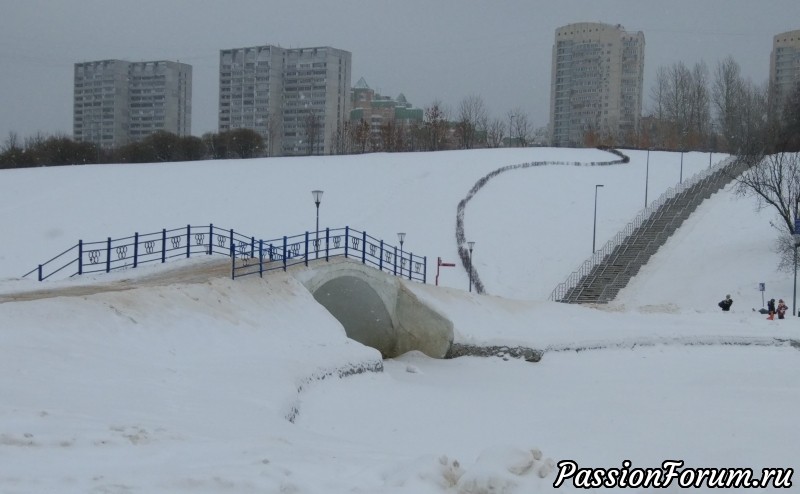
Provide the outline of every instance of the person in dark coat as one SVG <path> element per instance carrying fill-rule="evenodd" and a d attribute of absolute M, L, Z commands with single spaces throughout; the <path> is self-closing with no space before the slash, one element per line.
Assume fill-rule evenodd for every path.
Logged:
<path fill-rule="evenodd" d="M 725 299 L 720 302 L 718 304 L 720 308 L 724 311 L 729 311 L 732 305 L 733 301 L 730 295 L 728 294 Z"/>
<path fill-rule="evenodd" d="M 774 320 L 774 316 L 776 311 L 775 303 L 775 299 L 773 298 L 768 301 L 767 306 L 768 314 L 769 314 L 767 318 L 769 320 Z"/>

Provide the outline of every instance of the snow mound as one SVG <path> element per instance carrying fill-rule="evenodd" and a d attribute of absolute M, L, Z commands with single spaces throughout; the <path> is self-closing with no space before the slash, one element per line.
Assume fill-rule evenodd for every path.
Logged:
<path fill-rule="evenodd" d="M 551 483 L 546 479 L 554 469 L 555 463 L 551 458 L 546 458 L 539 449 L 524 449 L 508 446 L 499 446 L 483 450 L 472 465 L 466 466 L 457 460 L 444 455 L 437 457 L 427 456 L 418 458 L 401 468 L 396 468 L 384 477 L 389 490 L 413 488 L 415 492 L 456 492 L 460 494 L 520 494 L 541 491 L 550 487 Z"/>

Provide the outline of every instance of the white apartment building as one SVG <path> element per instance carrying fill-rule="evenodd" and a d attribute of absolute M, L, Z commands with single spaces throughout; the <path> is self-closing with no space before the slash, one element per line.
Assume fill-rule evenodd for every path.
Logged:
<path fill-rule="evenodd" d="M 331 154 L 336 134 L 350 114 L 351 52 L 328 47 L 286 49 L 269 45 L 254 47 L 220 50 L 219 132 L 242 128 L 247 128 L 256 131 L 264 138 L 267 155 L 285 155 Z"/>
<path fill-rule="evenodd" d="M 282 96 L 282 77 L 286 49 L 274 46 L 259 46 L 225 50 L 220 51 L 218 130 L 222 132 L 240 128 L 247 128 L 255 131 L 263 137 L 269 155 L 275 155 L 281 148 L 276 146 L 280 143 Z"/>
<path fill-rule="evenodd" d="M 598 23 L 575 23 L 558 28 L 555 33 L 552 60 L 550 105 L 550 139 L 553 146 L 582 146 L 587 131 L 620 138 L 638 129 L 642 106 L 645 38 L 641 31 L 633 33 L 624 31 L 623 26 Z"/>
<path fill-rule="evenodd" d="M 93 143 L 107 149 L 121 146 L 141 139 L 157 131 L 166 131 L 181 136 L 191 135 L 192 66 L 172 61 L 130 62 L 119 60 L 104 60 L 74 64 L 73 138 L 78 141 Z"/>
<path fill-rule="evenodd" d="M 782 108 L 787 98 L 800 82 L 800 29 L 779 34 L 774 36 L 770 64 L 770 105 L 776 116 L 781 116 Z"/>

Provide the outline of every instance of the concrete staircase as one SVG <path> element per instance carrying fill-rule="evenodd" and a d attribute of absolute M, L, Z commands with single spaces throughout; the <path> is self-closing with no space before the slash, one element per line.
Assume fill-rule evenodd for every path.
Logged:
<path fill-rule="evenodd" d="M 550 298 L 561 302 L 586 304 L 591 303 L 601 304 L 610 302 L 617 296 L 618 292 L 628 284 L 630 280 L 703 201 L 730 183 L 749 166 L 742 160 L 731 159 L 724 164 L 670 197 L 665 198 L 657 209 L 653 211 L 615 245 L 584 268 L 585 274 L 575 282 L 559 285 Z"/>

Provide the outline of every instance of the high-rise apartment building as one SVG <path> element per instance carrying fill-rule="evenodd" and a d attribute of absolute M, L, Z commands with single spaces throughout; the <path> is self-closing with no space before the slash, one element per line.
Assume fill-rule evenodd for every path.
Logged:
<path fill-rule="evenodd" d="M 74 64 L 73 138 L 78 141 L 90 142 L 107 149 L 116 147 L 139 140 L 157 131 L 166 131 L 181 136 L 191 135 L 192 66 L 172 61 L 130 62 L 119 60 L 104 60 Z"/>
<path fill-rule="evenodd" d="M 622 138 L 638 128 L 642 105 L 644 54 L 645 39 L 642 32 L 626 32 L 621 25 L 611 25 L 599 23 L 575 23 L 556 29 L 553 48 L 551 80 L 550 115 L 551 145 L 556 146 L 577 146 L 583 144 L 585 135 L 589 132 Z"/>
<path fill-rule="evenodd" d="M 349 116 L 350 104 L 351 52 L 328 47 L 286 49 L 269 45 L 220 51 L 219 132 L 248 127 L 264 137 L 268 155 L 286 155 L 329 154 L 333 151 L 335 136 Z"/>
<path fill-rule="evenodd" d="M 280 153 L 280 138 L 282 115 L 282 100 L 283 68 L 285 61 L 285 49 L 273 46 L 259 46 L 225 50 L 220 51 L 218 127 L 220 132 L 228 131 L 239 128 L 252 129 L 263 137 L 269 155 Z"/>
<path fill-rule="evenodd" d="M 800 29 L 779 34 L 774 37 L 770 65 L 770 106 L 776 116 L 780 116 L 786 99 L 797 87 L 800 82 Z"/>

